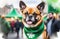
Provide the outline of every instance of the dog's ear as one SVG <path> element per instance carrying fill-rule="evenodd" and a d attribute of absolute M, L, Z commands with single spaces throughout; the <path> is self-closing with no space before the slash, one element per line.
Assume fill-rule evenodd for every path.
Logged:
<path fill-rule="evenodd" d="M 20 10 L 24 10 L 26 7 L 25 3 L 22 1 L 21 0 L 19 4 Z"/>
<path fill-rule="evenodd" d="M 37 7 L 39 11 L 42 11 L 44 9 L 45 5 L 44 1 L 43 3 L 42 1 Z"/>

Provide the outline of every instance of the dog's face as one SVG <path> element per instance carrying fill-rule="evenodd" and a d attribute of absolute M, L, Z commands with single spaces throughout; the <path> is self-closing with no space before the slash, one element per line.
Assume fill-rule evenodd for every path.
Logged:
<path fill-rule="evenodd" d="M 24 24 L 28 25 L 28 27 L 34 26 L 35 25 L 40 21 L 42 17 L 41 14 L 45 6 L 45 4 L 46 3 L 42 2 L 36 7 L 27 7 L 23 1 L 20 1 L 20 5 L 19 3 L 20 7 L 20 9 L 22 13 L 23 17 Z"/>

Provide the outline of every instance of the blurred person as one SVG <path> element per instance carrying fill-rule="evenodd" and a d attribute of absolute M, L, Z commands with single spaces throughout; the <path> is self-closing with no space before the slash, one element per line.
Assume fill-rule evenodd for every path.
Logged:
<path fill-rule="evenodd" d="M 58 39 L 58 37 L 60 37 L 57 33 L 58 32 L 60 32 L 60 15 L 59 13 L 58 18 L 53 24 L 52 30 L 52 34 L 51 39 L 55 39 L 55 37 Z"/>
<path fill-rule="evenodd" d="M 8 21 L 10 25 L 10 33 L 12 31 L 11 26 L 11 21 Z"/>
<path fill-rule="evenodd" d="M 1 19 L 2 19 L 0 14 L 0 25 L 1 23 Z"/>
<path fill-rule="evenodd" d="M 53 24 L 52 32 L 54 32 L 51 34 L 57 36 L 57 32 L 59 32 L 60 30 L 60 15 L 59 13 L 58 18 Z"/>
<path fill-rule="evenodd" d="M 7 39 L 8 34 L 10 30 L 10 26 L 9 22 L 5 20 L 5 17 L 2 17 L 1 22 L 2 20 L 1 25 L 1 29 L 3 34 L 3 38 L 6 38 Z"/>
<path fill-rule="evenodd" d="M 24 25 L 21 19 L 20 21 L 21 31 L 22 34 L 21 35 L 23 39 L 23 31 Z"/>
<path fill-rule="evenodd" d="M 14 30 L 15 22 L 13 18 L 12 17 L 11 24 L 10 22 L 12 33 Z"/>
<path fill-rule="evenodd" d="M 20 24 L 19 20 L 17 19 L 15 23 L 15 27 L 17 34 L 17 38 L 19 38 L 19 36 Z"/>
<path fill-rule="evenodd" d="M 0 33 L 1 31 L 1 20 L 2 18 L 0 14 L 0 16 Z"/>
<path fill-rule="evenodd" d="M 46 24 L 46 28 L 48 37 L 48 39 L 50 39 L 50 37 L 52 33 L 51 30 L 53 29 L 50 29 L 54 26 L 52 26 L 55 21 L 55 19 L 53 15 L 53 13 L 49 13 L 48 18 L 45 24 Z"/>

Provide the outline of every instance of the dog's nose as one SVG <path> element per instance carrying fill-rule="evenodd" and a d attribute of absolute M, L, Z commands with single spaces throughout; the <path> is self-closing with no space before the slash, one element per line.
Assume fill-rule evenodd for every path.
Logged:
<path fill-rule="evenodd" d="M 32 16 L 29 16 L 29 19 L 32 19 Z"/>

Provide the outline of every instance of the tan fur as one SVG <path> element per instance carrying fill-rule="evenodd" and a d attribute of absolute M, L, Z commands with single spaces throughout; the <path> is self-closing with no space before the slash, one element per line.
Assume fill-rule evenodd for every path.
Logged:
<path fill-rule="evenodd" d="M 32 8 L 26 7 L 23 11 L 23 13 L 27 12 L 28 10 L 29 14 L 34 14 L 32 13 L 36 12 L 36 14 L 40 14 L 40 11 L 36 8 Z"/>
<path fill-rule="evenodd" d="M 23 14 L 23 18 L 25 18 L 25 14 L 27 11 L 29 15 L 30 13 L 30 15 L 34 13 L 34 12 L 38 15 L 35 17 L 39 16 L 41 18 L 37 24 L 34 26 L 36 26 L 42 22 L 39 22 L 43 20 L 42 19 L 40 12 L 37 8 L 32 8 L 26 7 L 23 11 L 22 16 Z M 24 22 L 23 21 L 23 23 L 24 23 Z"/>
<path fill-rule="evenodd" d="M 26 25 L 27 25 L 24 20 L 25 17 L 26 19 L 25 14 L 27 11 L 29 15 L 31 15 L 35 12 L 37 14 L 36 18 L 40 17 L 38 18 L 40 18 L 36 24 L 34 25 L 35 27 L 40 24 L 43 20 L 42 21 L 43 17 L 42 15 L 41 17 L 41 11 L 36 7 L 27 7 L 27 6 L 22 10 L 20 11 L 22 11 L 22 15 L 23 17 L 22 22 Z M 46 31 L 44 30 L 45 31 L 41 34 L 42 35 L 37 38 L 40 39 L 41 39 L 40 37 L 42 36 L 42 39 L 43 39 L 47 38 L 46 37 Z M 23 33 L 23 37 L 25 38 L 22 39 L 27 39 L 27 36 L 26 38 L 25 33 Z M 30 26 L 29 24 L 28 26 Z M 24 32 L 24 31 L 23 30 L 23 32 Z"/>
<path fill-rule="evenodd" d="M 39 10 L 35 8 L 26 8 L 25 10 L 24 8 L 23 15 L 25 17 L 24 15 L 26 11 L 27 12 L 28 10 L 29 14 L 33 14 L 33 12 L 37 12 L 35 13 L 39 15 L 36 16 L 39 16 L 40 14 Z M 46 39 L 46 28 L 42 34 L 43 39 Z M 35 26 L 39 25 L 42 21 L 43 17 L 42 15 L 42 17 L 40 16 L 41 18 L 37 24 Z M 25 23 L 24 20 L 23 23 Z"/>

